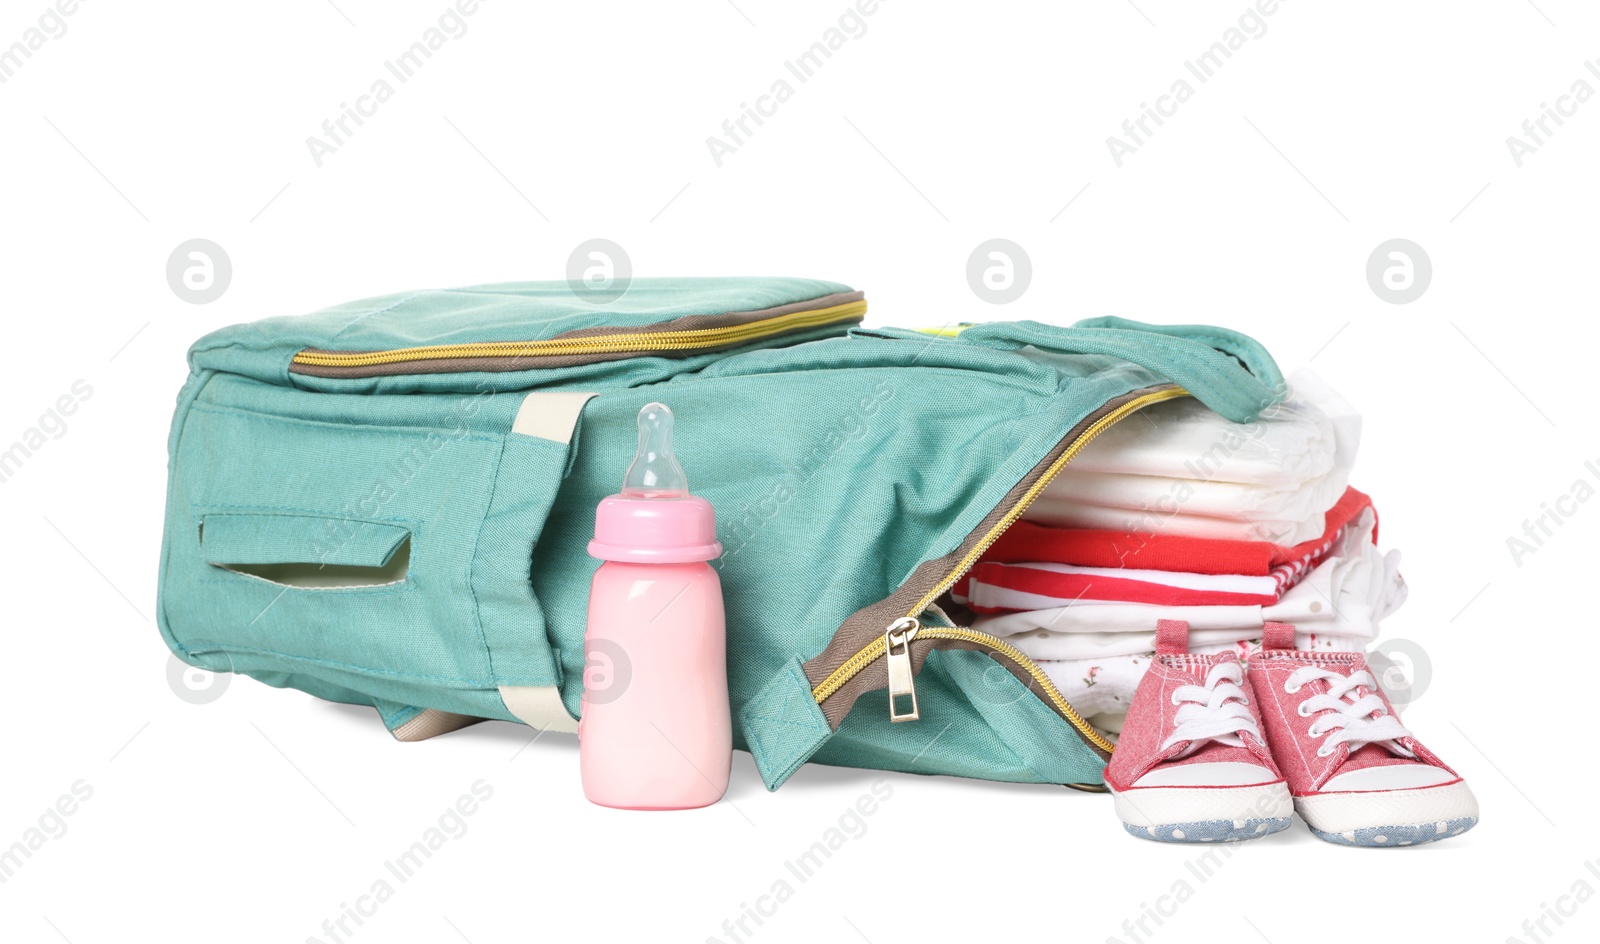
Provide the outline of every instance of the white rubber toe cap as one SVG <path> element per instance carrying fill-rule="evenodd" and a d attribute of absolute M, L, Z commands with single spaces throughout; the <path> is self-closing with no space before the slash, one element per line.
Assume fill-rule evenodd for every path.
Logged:
<path fill-rule="evenodd" d="M 1477 801 L 1465 782 L 1460 780 L 1449 784 L 1408 789 L 1340 792 L 1323 793 L 1296 798 L 1294 804 L 1304 819 L 1315 830 L 1335 834 L 1378 827 L 1430 825 L 1460 820 L 1476 820 L 1479 814 Z"/>
<path fill-rule="evenodd" d="M 1121 791 L 1113 791 L 1117 815 L 1128 826 L 1141 828 L 1213 821 L 1245 821 L 1286 818 L 1292 815 L 1294 804 L 1285 783 L 1279 782 L 1246 786 L 1188 787 L 1135 787 Z"/>

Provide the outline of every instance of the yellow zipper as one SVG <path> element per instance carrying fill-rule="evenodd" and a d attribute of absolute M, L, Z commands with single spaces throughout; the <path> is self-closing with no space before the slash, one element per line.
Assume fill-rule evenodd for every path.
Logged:
<path fill-rule="evenodd" d="M 1039 686 L 1049 700 L 1091 743 L 1108 752 L 1113 749 L 1113 744 L 1092 727 L 1071 704 L 1067 702 L 1053 682 L 1036 663 L 1015 647 L 995 636 L 962 627 L 930 626 L 918 626 L 914 634 L 916 640 L 942 639 L 976 643 L 1005 656 L 1026 670 Z M 887 653 L 887 644 L 882 636 L 856 656 L 875 651 L 879 656 Z M 875 657 L 868 657 L 868 664 Z"/>
<path fill-rule="evenodd" d="M 909 660 L 910 639 L 951 639 L 975 643 L 1005 655 L 1027 671 L 1037 681 L 1051 703 L 1091 743 L 1109 753 L 1113 745 L 1082 718 L 1033 660 L 1000 638 L 966 628 L 920 625 L 920 615 L 971 568 L 988 548 L 1017 520 L 1069 462 L 1106 429 L 1140 409 L 1155 403 L 1191 395 L 1180 387 L 1170 387 L 1146 394 L 1126 402 L 1097 420 L 1065 449 L 994 526 L 962 558 L 954 568 L 913 606 L 902 621 L 918 624 L 907 633 L 899 619 L 889 629 L 901 631 L 901 657 Z M 848 659 L 812 690 L 813 698 L 819 705 L 874 661 L 890 652 L 887 632 Z M 909 721 L 915 714 L 903 716 Z"/>
<path fill-rule="evenodd" d="M 866 310 L 866 301 L 856 301 L 825 308 L 795 312 L 741 324 L 707 328 L 589 335 L 584 337 L 412 347 L 382 351 L 352 353 L 301 351 L 292 360 L 301 365 L 342 368 L 363 367 L 428 360 L 467 358 L 515 358 L 569 355 L 689 350 L 727 346 L 778 334 L 859 319 Z"/>

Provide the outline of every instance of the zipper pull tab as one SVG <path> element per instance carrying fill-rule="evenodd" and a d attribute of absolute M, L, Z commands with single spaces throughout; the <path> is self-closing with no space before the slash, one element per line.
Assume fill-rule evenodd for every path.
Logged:
<path fill-rule="evenodd" d="M 920 621 L 914 618 L 906 617 L 897 620 L 887 628 L 885 634 L 890 716 L 892 722 L 914 721 L 920 718 L 917 702 L 909 644 L 920 629 Z M 898 700 L 903 697 L 910 697 L 909 711 L 901 712 Z"/>

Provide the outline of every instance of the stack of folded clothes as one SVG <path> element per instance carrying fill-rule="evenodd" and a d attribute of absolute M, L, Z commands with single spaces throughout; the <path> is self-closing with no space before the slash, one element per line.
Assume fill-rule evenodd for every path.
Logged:
<path fill-rule="evenodd" d="M 1297 624 L 1301 649 L 1360 650 L 1378 635 L 1379 622 L 1405 600 L 1398 553 L 1377 551 L 1377 513 L 1369 497 L 1348 485 L 1361 430 L 1359 415 L 1314 375 L 1303 371 L 1290 378 L 1290 397 L 1250 424 L 1233 424 L 1189 398 L 1157 404 L 1113 427 L 1084 449 L 953 590 L 954 598 L 979 616 L 974 627 L 1007 640 L 1040 663 L 1070 702 L 1101 728 L 1115 732 L 1152 653 L 1158 619 L 1187 620 L 1194 652 L 1253 651 L 1267 620 Z"/>

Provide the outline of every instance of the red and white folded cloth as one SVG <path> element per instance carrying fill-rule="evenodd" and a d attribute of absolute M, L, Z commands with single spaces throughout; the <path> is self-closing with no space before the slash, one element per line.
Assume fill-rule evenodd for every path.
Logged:
<path fill-rule="evenodd" d="M 1128 568 L 1212 574 L 1268 575 L 1279 565 L 1310 560 L 1364 509 L 1373 507 L 1370 497 L 1350 486 L 1325 514 L 1326 526 L 1321 536 L 1293 545 L 1243 540 L 1220 540 L 1116 530 L 1047 527 L 1027 520 L 1018 520 L 984 553 L 983 560 L 1004 563 L 1054 562 L 1090 567 Z"/>
<path fill-rule="evenodd" d="M 1005 638 L 1040 664 L 1067 700 L 1096 726 L 1114 733 L 1150 658 L 1158 619 L 1191 619 L 1191 649 L 1199 653 L 1232 649 L 1244 655 L 1257 646 L 1266 621 L 1292 619 L 1301 633 L 1296 647 L 1309 650 L 1362 651 L 1378 636 L 1380 621 L 1394 612 L 1406 598 L 1406 587 L 1399 574 L 1399 552 L 1381 553 L 1370 541 L 1370 529 L 1376 517 L 1369 509 L 1353 522 L 1327 556 L 1272 606 L 1162 606 L 1135 604 L 1077 605 L 980 617 L 973 628 Z"/>
<path fill-rule="evenodd" d="M 1358 514 L 1373 508 L 1369 497 L 1351 487 L 1326 515 L 1328 531 L 1317 539 L 1292 547 L 1255 542 L 1219 541 L 1175 536 L 1051 528 L 1019 520 L 991 547 L 977 566 L 952 589 L 954 599 L 981 614 L 1040 609 L 1090 603 L 1131 603 L 1173 606 L 1210 606 L 1273 605 L 1328 553 Z M 1376 542 L 1376 511 L 1370 532 Z"/>
<path fill-rule="evenodd" d="M 1028 610 L 1070 605 L 1119 602 L 1175 606 L 1228 605 L 1270 605 L 1277 602 L 1285 582 L 1293 576 L 1287 569 L 1280 575 L 1257 576 L 1196 574 L 1168 571 L 1086 567 L 1053 563 L 1009 564 L 981 562 L 952 590 L 953 599 L 982 614 Z"/>
<path fill-rule="evenodd" d="M 1395 611 L 1406 598 L 1406 587 L 1399 573 L 1400 552 L 1381 553 L 1371 540 L 1377 516 L 1368 508 L 1341 533 L 1325 557 L 1272 605 L 1200 605 L 1178 606 L 1117 602 L 1077 603 L 979 616 L 972 628 L 1004 638 L 1035 660 L 1072 660 L 1144 653 L 1153 650 L 1155 624 L 1162 619 L 1181 619 L 1191 623 L 1191 641 L 1197 645 L 1224 645 L 1257 638 L 1266 621 L 1292 622 L 1307 633 L 1369 642 L 1377 636 L 1380 621 Z"/>

